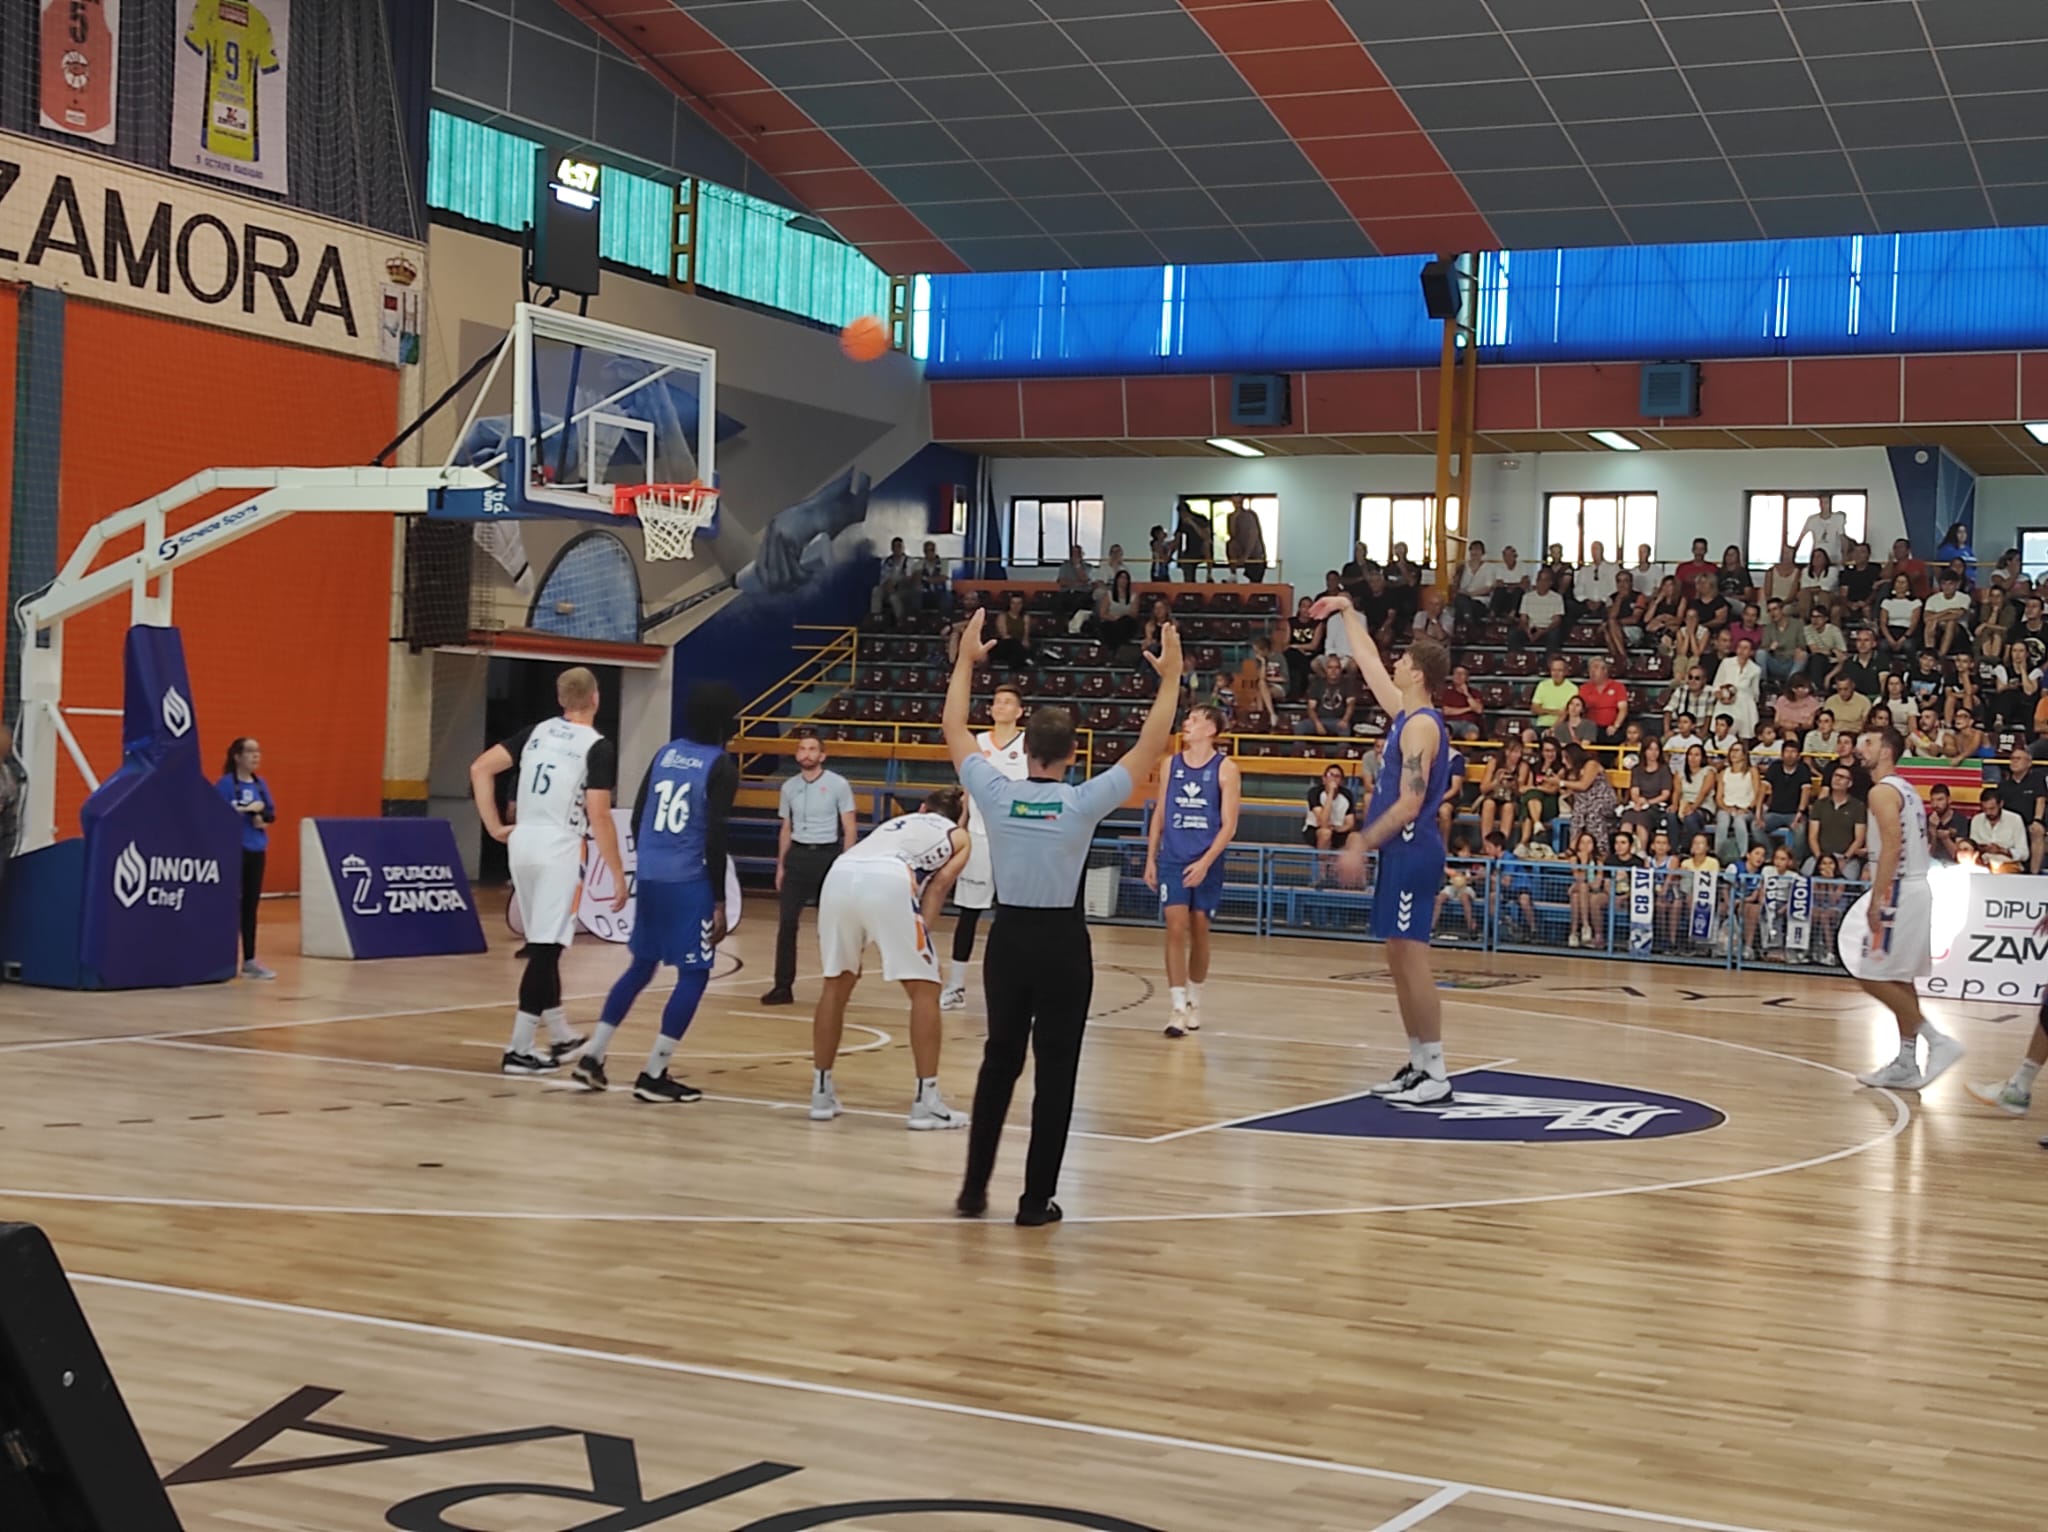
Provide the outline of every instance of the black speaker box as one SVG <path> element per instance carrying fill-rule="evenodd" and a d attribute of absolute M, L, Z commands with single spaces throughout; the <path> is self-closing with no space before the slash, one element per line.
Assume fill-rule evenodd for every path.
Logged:
<path fill-rule="evenodd" d="M 1453 263 L 1440 259 L 1427 262 L 1421 270 L 1421 284 L 1428 316 L 1436 321 L 1458 318 L 1461 306 L 1457 272 Z"/>
<path fill-rule="evenodd" d="M 181 1532 L 180 1523 L 51 1246 L 39 1227 L 0 1223 L 0 1528 L 8 1532 Z"/>

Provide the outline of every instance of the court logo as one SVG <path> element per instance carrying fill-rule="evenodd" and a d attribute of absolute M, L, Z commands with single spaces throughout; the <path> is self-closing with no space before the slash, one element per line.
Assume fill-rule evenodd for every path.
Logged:
<path fill-rule="evenodd" d="M 193 714 L 189 703 L 173 685 L 165 691 L 161 705 L 161 715 L 165 727 L 174 738 L 181 738 L 189 732 L 193 723 Z"/>
<path fill-rule="evenodd" d="M 1727 1119 L 1713 1106 L 1672 1095 L 1595 1082 L 1495 1071 L 1476 1071 L 1455 1076 L 1453 1099 L 1430 1105 L 1399 1105 L 1377 1097 L 1361 1096 L 1280 1113 L 1238 1125 L 1246 1129 L 1339 1137 L 1540 1143 L 1579 1142 L 1629 1142 L 1682 1135 L 1716 1128 Z"/>

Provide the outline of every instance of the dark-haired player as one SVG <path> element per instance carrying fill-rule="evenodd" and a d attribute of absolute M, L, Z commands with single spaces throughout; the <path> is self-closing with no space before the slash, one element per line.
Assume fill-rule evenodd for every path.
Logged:
<path fill-rule="evenodd" d="M 1376 813 L 1340 853 L 1339 873 L 1347 882 L 1363 882 L 1365 854 L 1381 850 L 1372 904 L 1373 935 L 1384 940 L 1410 1054 L 1409 1064 L 1374 1091 L 1396 1105 L 1433 1105 L 1452 1100 L 1442 1043 L 1442 1009 L 1430 959 L 1430 941 L 1437 895 L 1443 884 L 1447 852 L 1438 815 L 1449 781 L 1448 734 L 1433 700 L 1449 675 L 1449 653 L 1435 640 L 1416 639 L 1389 672 L 1348 596 L 1332 595 L 1317 601 L 1314 615 L 1340 614 L 1355 658 L 1378 704 L 1390 717 L 1372 803 Z"/>
<path fill-rule="evenodd" d="M 675 966 L 678 980 L 665 1005 L 659 1034 L 632 1091 L 635 1101 L 669 1104 L 697 1101 L 702 1092 L 668 1075 L 668 1064 L 702 1001 L 718 943 L 725 935 L 726 830 L 738 783 L 737 765 L 725 749 L 740 707 L 736 693 L 723 683 L 699 683 L 686 699 L 684 733 L 664 746 L 651 761 L 636 800 L 637 906 L 629 943 L 631 963 L 612 988 L 571 1079 L 589 1092 L 607 1089 L 604 1059 L 613 1035 L 662 963 Z"/>
<path fill-rule="evenodd" d="M 1890 727 L 1862 732 L 1856 743 L 1857 758 L 1872 777 L 1866 800 L 1872 884 L 1843 918 L 1837 942 L 1844 965 L 1860 986 L 1894 1013 L 1900 1048 L 1894 1059 L 1856 1078 L 1869 1087 L 1918 1090 L 1931 1083 L 1964 1055 L 1963 1045 L 1924 1020 L 1914 980 L 1931 972 L 1933 899 L 1928 875 L 1930 856 L 1925 807 L 1912 785 L 1896 774 L 1905 741 L 1896 729 Z M 1924 1067 L 1917 1052 L 1923 1037 L 1928 1044 Z"/>
<path fill-rule="evenodd" d="M 967 829 L 971 837 L 969 858 L 954 887 L 953 900 L 959 910 L 953 934 L 947 982 L 941 997 L 941 1008 L 948 1010 L 965 1008 L 965 969 L 972 957 L 977 926 L 983 912 L 994 907 L 995 892 L 986 825 L 969 799 Z M 1024 711 L 1022 693 L 1015 685 L 1007 683 L 996 686 L 990 705 L 991 729 L 974 736 L 979 753 L 1008 780 L 1023 780 L 1028 770 L 1020 721 Z"/>
<path fill-rule="evenodd" d="M 1169 757 L 1150 825 L 1144 881 L 1160 895 L 1165 918 L 1166 965 L 1171 1013 L 1164 1034 L 1173 1039 L 1199 1029 L 1202 988 L 1208 974 L 1210 922 L 1221 901 L 1224 874 L 1219 864 L 1236 832 L 1241 789 L 1239 767 L 1215 748 L 1223 721 L 1216 707 L 1200 704 L 1190 708 L 1182 726 L 1183 749 Z"/>
<path fill-rule="evenodd" d="M 931 932 L 948 891 L 969 859 L 969 835 L 963 827 L 965 794 L 949 785 L 930 792 L 919 811 L 888 820 L 836 860 L 824 881 L 819 901 L 818 933 L 824 982 L 813 1020 L 814 1078 L 809 1117 L 826 1122 L 841 1114 L 832 1074 L 843 1031 L 845 1008 L 860 977 L 864 952 L 870 941 L 880 949 L 884 979 L 902 983 L 910 1001 L 910 1034 L 917 1083 L 906 1126 L 921 1131 L 966 1127 L 968 1118 L 943 1102 L 937 1078 L 941 1046 L 939 970 Z"/>

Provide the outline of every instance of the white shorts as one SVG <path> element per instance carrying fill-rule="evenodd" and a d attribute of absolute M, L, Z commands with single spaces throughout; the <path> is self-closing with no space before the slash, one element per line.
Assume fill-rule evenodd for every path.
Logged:
<path fill-rule="evenodd" d="M 889 981 L 940 981 L 940 971 L 910 869 L 892 859 L 842 859 L 835 861 L 823 884 L 818 907 L 818 931 L 823 973 L 827 978 L 861 970 L 864 950 L 871 942 L 881 950 L 883 977 Z"/>
<path fill-rule="evenodd" d="M 570 945 L 573 940 L 583 882 L 580 840 L 549 831 L 545 832 L 515 826 L 508 844 L 508 862 L 527 943 Z"/>
<path fill-rule="evenodd" d="M 970 831 L 969 857 L 957 880 L 951 896 L 955 905 L 962 909 L 986 910 L 993 907 L 995 894 L 989 843 L 986 835 Z"/>
<path fill-rule="evenodd" d="M 1898 897 L 1883 943 L 1873 950 L 1868 920 L 1872 894 L 1868 891 L 1854 903 L 1844 917 L 1838 933 L 1838 948 L 1844 965 L 1853 977 L 1867 980 L 1908 982 L 1932 973 L 1931 948 L 1932 892 L 1925 879 L 1908 879 L 1900 882 Z"/>

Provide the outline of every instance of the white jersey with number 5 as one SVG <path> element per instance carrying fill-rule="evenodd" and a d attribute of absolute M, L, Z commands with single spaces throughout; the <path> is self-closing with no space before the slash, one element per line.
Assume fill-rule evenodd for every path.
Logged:
<path fill-rule="evenodd" d="M 590 752 L 603 738 L 595 728 L 559 717 L 533 727 L 518 755 L 518 781 L 514 823 L 516 828 L 554 831 L 564 838 L 580 840 L 587 830 L 585 799 Z"/>
<path fill-rule="evenodd" d="M 1912 784 L 1896 774 L 1881 781 L 1896 790 L 1901 800 L 1900 830 L 1903 842 L 1897 867 L 1897 875 L 1901 880 L 1927 879 L 1930 865 L 1930 847 L 1924 802 Z M 1867 825 L 1869 845 L 1868 862 L 1870 873 L 1874 876 L 1884 853 L 1885 829 L 1876 815 L 1870 815 Z"/>
<path fill-rule="evenodd" d="M 954 856 L 953 832 L 959 827 L 947 816 L 921 811 L 897 817 L 879 826 L 839 859 L 848 862 L 895 860 L 909 869 L 917 892 Z"/>

